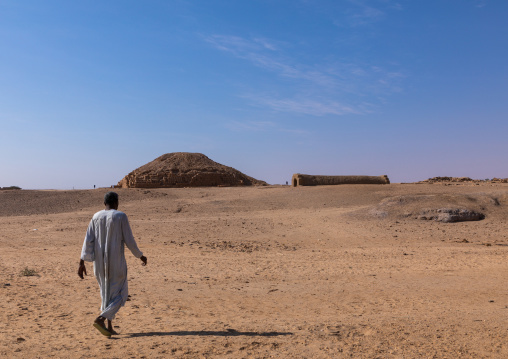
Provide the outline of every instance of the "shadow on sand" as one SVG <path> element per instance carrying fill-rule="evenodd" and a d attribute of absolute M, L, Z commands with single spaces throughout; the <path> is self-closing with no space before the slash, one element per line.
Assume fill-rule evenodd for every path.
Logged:
<path fill-rule="evenodd" d="M 219 336 L 223 337 L 242 336 L 248 336 L 253 337 L 257 336 L 264 337 L 270 337 L 281 336 L 294 335 L 290 332 L 245 332 L 237 331 L 233 329 L 228 329 L 224 331 L 184 331 L 162 332 L 131 333 L 126 335 L 127 338 L 141 337 L 162 336 Z"/>

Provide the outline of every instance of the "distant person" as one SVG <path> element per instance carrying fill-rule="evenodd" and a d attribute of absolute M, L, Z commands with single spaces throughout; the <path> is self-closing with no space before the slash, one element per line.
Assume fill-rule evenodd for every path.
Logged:
<path fill-rule="evenodd" d="M 83 274 L 87 274 L 84 261 L 94 262 L 94 274 L 99 284 L 102 302 L 100 315 L 95 320 L 93 326 L 106 336 L 117 334 L 113 328 L 112 321 L 119 310 L 125 303 L 128 297 L 127 269 L 124 251 L 125 244 L 135 257 L 141 259 L 143 266 L 147 264 L 147 259 L 139 249 L 133 236 L 126 214 L 118 210 L 119 202 L 117 192 L 108 192 L 104 197 L 105 209 L 94 214 L 88 226 L 82 249 L 78 272 L 79 278 L 84 279 Z M 107 328 L 105 324 L 106 318 L 108 322 Z"/>

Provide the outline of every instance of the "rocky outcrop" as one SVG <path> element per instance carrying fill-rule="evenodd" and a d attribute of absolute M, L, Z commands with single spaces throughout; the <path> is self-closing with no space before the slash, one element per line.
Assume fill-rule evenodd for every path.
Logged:
<path fill-rule="evenodd" d="M 430 178 L 426 180 L 418 182 L 419 183 L 435 183 L 452 182 L 456 183 L 473 182 L 474 180 L 468 177 L 457 177 L 439 176 L 441 177 L 436 177 Z"/>
<path fill-rule="evenodd" d="M 472 179 L 469 177 L 451 177 L 443 176 L 441 177 L 436 177 L 430 178 L 426 180 L 418 182 L 416 183 L 428 183 L 432 184 L 437 183 L 473 183 L 471 184 L 480 183 L 508 183 L 508 178 L 503 178 L 481 179 Z"/>
<path fill-rule="evenodd" d="M 390 182 L 387 175 L 379 176 L 331 176 L 311 175 L 301 174 L 297 173 L 292 176 L 292 187 L 303 186 L 328 185 L 353 184 L 389 184 Z"/>
<path fill-rule="evenodd" d="M 464 209 L 441 208 L 436 210 L 428 210 L 423 213 L 416 218 L 426 220 L 433 220 L 441 222 L 448 223 L 467 221 L 475 221 L 482 220 L 486 217 L 483 213 L 477 212 L 472 210 Z"/>
<path fill-rule="evenodd" d="M 508 183 L 508 178 L 492 178 L 490 181 L 490 182 L 495 183 Z"/>
<path fill-rule="evenodd" d="M 123 188 L 162 188 L 185 187 L 226 186 L 237 186 L 266 185 L 266 182 L 250 177 L 233 168 L 218 163 L 213 161 L 206 156 L 200 153 L 192 153 L 178 152 L 163 155 L 131 172 L 120 181 L 116 187 Z"/>

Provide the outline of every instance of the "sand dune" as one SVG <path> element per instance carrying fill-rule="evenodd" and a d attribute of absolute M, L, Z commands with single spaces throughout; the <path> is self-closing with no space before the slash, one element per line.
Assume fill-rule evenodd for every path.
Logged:
<path fill-rule="evenodd" d="M 91 326 L 100 306 L 98 286 L 87 263 L 88 275 L 83 281 L 76 275 L 82 242 L 91 215 L 102 208 L 102 197 L 106 190 L 74 191 L 0 191 L 0 318 L 0 357 L 38 358 L 57 357 L 86 358 L 104 356 L 111 358 L 223 358 L 508 358 L 506 315 L 508 302 L 505 279 L 508 268 L 508 233 L 506 229 L 508 210 L 508 184 L 433 184 L 354 185 L 292 188 L 279 186 L 240 188 L 118 189 L 121 210 L 128 214 L 138 244 L 148 258 L 147 268 L 128 253 L 130 299 L 114 321 L 120 335 L 106 339 Z M 443 208 L 462 208 L 484 213 L 485 220 L 450 223 L 418 219 L 421 214 Z M 20 275 L 24 269 L 35 270 L 36 276 Z"/>

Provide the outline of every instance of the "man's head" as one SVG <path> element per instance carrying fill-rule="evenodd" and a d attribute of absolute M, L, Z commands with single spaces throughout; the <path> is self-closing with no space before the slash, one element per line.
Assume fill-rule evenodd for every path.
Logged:
<path fill-rule="evenodd" d="M 118 198 L 118 194 L 114 192 L 109 192 L 105 194 L 104 199 L 104 204 L 107 208 L 112 209 L 118 209 L 118 205 L 119 201 Z"/>

